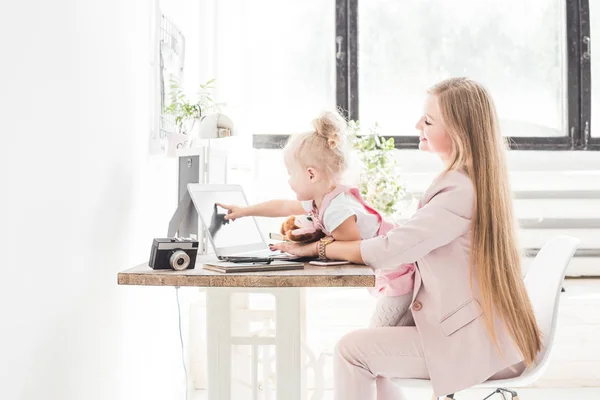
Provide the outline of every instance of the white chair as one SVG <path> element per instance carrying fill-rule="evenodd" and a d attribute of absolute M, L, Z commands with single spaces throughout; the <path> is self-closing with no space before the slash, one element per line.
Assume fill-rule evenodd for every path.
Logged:
<path fill-rule="evenodd" d="M 488 396 L 484 400 L 495 394 L 499 394 L 505 399 L 519 400 L 516 392 L 505 388 L 521 388 L 532 384 L 538 380 L 546 370 L 554 341 L 557 325 L 559 301 L 563 282 L 567 268 L 579 244 L 579 239 L 568 236 L 557 236 L 546 243 L 534 259 L 524 280 L 527 291 L 529 295 L 538 324 L 542 333 L 543 348 L 539 355 L 535 365 L 525 371 L 519 377 L 502 380 L 487 381 L 473 387 L 473 389 L 489 388 L 495 390 Z M 430 380 L 412 379 L 394 379 L 395 383 L 404 388 L 431 388 Z M 445 399 L 453 399 L 455 395 L 450 395 Z"/>

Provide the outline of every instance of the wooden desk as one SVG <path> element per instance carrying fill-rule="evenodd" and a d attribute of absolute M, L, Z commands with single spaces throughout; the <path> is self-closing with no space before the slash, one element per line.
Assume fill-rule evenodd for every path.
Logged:
<path fill-rule="evenodd" d="M 196 268 L 182 271 L 165 270 L 157 271 L 151 269 L 145 264 L 139 265 L 118 274 L 118 285 L 189 287 L 206 287 L 206 303 L 208 396 L 208 400 L 227 400 L 232 398 L 231 387 L 231 346 L 236 345 L 252 345 L 253 359 L 257 359 L 255 352 L 260 345 L 271 345 L 275 347 L 277 400 L 304 400 L 306 393 L 303 383 L 302 354 L 302 342 L 304 334 L 304 316 L 303 287 L 373 287 L 375 283 L 374 273 L 370 268 L 363 265 L 350 265 L 323 267 L 306 264 L 304 270 L 296 270 L 243 273 L 221 273 L 202 269 L 202 259 L 197 262 Z M 236 337 L 231 335 L 231 294 L 236 292 L 269 293 L 275 297 L 275 337 Z M 253 365 L 252 377 L 253 399 L 258 399 L 260 390 L 257 378 L 256 366 Z"/>
<path fill-rule="evenodd" d="M 152 270 L 145 263 L 122 272 L 118 274 L 118 285 L 164 286 L 226 287 L 373 287 L 375 283 L 375 278 L 371 269 L 363 265 L 349 265 L 324 267 L 305 264 L 304 270 L 296 270 L 242 273 L 222 273 L 211 271 L 201 268 L 201 264 L 192 269 L 182 271 L 164 270 Z"/>

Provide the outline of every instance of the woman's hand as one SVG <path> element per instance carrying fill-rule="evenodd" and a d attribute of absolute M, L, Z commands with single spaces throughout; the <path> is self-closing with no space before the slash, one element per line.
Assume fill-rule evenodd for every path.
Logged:
<path fill-rule="evenodd" d="M 364 264 L 364 261 L 361 255 L 361 241 L 335 241 L 327 246 L 325 252 L 328 260 L 340 260 L 349 261 L 355 264 Z M 291 242 L 283 242 L 274 245 L 270 245 L 271 250 L 279 250 L 294 255 L 302 257 L 318 257 L 318 242 L 303 244 Z"/>
<path fill-rule="evenodd" d="M 282 242 L 270 246 L 271 250 L 279 250 L 286 253 L 297 256 L 304 257 L 314 257 L 318 256 L 318 250 L 317 246 L 318 242 L 316 242 L 305 244 L 290 242 Z"/>
<path fill-rule="evenodd" d="M 216 203 L 218 206 L 227 210 L 227 214 L 224 218 L 225 220 L 229 220 L 234 221 L 238 218 L 239 218 L 243 217 L 248 215 L 243 211 L 245 211 L 245 207 L 238 206 L 234 205 L 227 205 L 220 203 Z"/>

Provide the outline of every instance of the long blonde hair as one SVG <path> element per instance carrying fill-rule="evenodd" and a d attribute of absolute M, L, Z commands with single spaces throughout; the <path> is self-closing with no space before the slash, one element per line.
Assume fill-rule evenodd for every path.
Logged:
<path fill-rule="evenodd" d="M 522 278 L 520 253 L 517 245 L 516 232 L 505 152 L 505 143 L 499 129 L 496 109 L 490 96 L 482 86 L 468 78 L 451 78 L 438 83 L 430 89 L 429 93 L 436 96 L 442 117 L 453 145 L 453 151 L 448 170 L 459 169 L 465 171 L 472 181 L 475 191 L 475 209 L 472 226 L 472 238 L 471 265 L 478 280 L 487 332 L 498 347 L 494 324 L 494 311 L 497 311 L 507 330 L 522 354 L 527 365 L 534 363 L 542 344 L 540 331 Z"/>

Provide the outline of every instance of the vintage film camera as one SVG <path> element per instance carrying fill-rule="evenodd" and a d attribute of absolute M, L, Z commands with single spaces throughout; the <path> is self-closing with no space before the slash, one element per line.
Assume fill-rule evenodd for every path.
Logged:
<path fill-rule="evenodd" d="M 194 269 L 197 255 L 199 242 L 196 240 L 185 238 L 154 238 L 149 261 L 150 268 L 157 270 L 171 269 L 179 271 L 187 269 Z"/>

